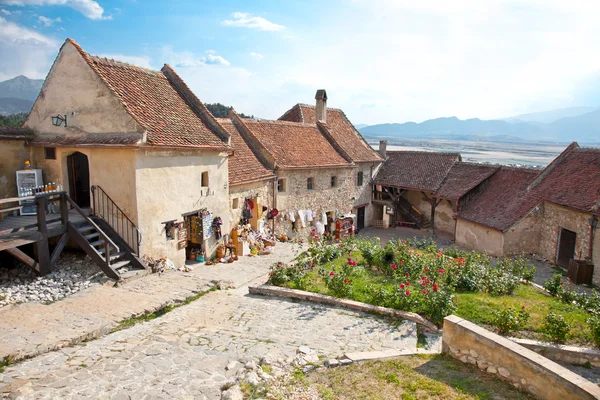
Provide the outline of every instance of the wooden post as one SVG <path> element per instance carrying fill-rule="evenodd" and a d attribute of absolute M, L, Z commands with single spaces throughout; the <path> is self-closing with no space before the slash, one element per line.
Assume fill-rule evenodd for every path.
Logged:
<path fill-rule="evenodd" d="M 61 223 L 65 229 L 67 229 L 68 219 L 69 207 L 66 198 L 66 193 L 61 193 L 60 198 L 60 207 L 61 219 Z"/>
<path fill-rule="evenodd" d="M 46 196 L 39 196 L 35 199 L 37 211 L 37 220 L 38 230 L 41 235 L 41 239 L 35 243 L 35 250 L 39 265 L 39 271 L 41 275 L 45 275 L 51 272 L 51 266 L 48 239 L 48 233 L 46 221 L 46 213 L 48 200 Z"/>

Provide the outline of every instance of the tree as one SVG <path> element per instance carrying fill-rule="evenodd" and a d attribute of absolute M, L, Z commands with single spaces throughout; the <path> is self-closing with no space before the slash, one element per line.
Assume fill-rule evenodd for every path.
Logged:
<path fill-rule="evenodd" d="M 0 115 L 0 126 L 15 127 L 21 127 L 22 125 L 25 121 L 28 115 L 27 113 L 18 113 L 20 114 Z"/>
<path fill-rule="evenodd" d="M 205 105 L 214 117 L 221 118 L 227 118 L 231 110 L 233 110 L 233 107 L 224 105 L 220 103 L 206 103 Z M 242 113 L 237 114 L 242 118 L 254 118 L 254 116 L 249 116 Z"/>

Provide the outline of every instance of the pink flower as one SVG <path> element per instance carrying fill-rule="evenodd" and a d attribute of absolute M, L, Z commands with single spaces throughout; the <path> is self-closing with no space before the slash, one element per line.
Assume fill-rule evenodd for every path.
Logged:
<path fill-rule="evenodd" d="M 443 274 L 445 272 L 444 269 L 440 269 L 439 268 L 438 273 Z"/>
<path fill-rule="evenodd" d="M 397 265 L 396 264 L 392 264 L 391 267 L 394 271 L 395 270 L 397 269 Z"/>
<path fill-rule="evenodd" d="M 334 270 L 333 272 L 332 270 L 329 275 L 332 276 L 336 275 L 335 274 Z"/>

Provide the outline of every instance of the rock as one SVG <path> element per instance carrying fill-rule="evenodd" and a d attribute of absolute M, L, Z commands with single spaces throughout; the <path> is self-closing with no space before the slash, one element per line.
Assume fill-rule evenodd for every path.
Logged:
<path fill-rule="evenodd" d="M 353 363 L 352 360 L 344 358 L 344 359 L 339 360 L 340 365 L 343 366 L 349 365 Z"/>
<path fill-rule="evenodd" d="M 300 346 L 297 351 L 297 353 L 301 353 L 307 355 L 312 353 L 313 352 L 309 347 L 305 346 Z"/>
<path fill-rule="evenodd" d="M 243 395 L 239 385 L 236 385 L 221 393 L 221 400 L 243 400 Z"/>
<path fill-rule="evenodd" d="M 266 381 L 268 381 L 273 380 L 273 376 L 263 371 L 261 370 L 263 369 L 259 369 L 258 372 L 259 377 L 263 380 Z"/>
<path fill-rule="evenodd" d="M 507 378 L 511 375 L 509 370 L 505 369 L 507 368 L 500 367 L 499 369 L 498 367 L 498 372 L 502 377 Z"/>
<path fill-rule="evenodd" d="M 235 360 L 231 360 L 226 366 L 225 369 L 228 371 L 234 369 L 238 364 L 239 363 Z"/>
<path fill-rule="evenodd" d="M 469 351 L 471 352 L 469 352 L 471 356 L 472 357 L 476 359 L 477 357 L 478 359 L 478 353 L 476 351 L 472 350 Z"/>
<path fill-rule="evenodd" d="M 260 382 L 258 375 L 253 371 L 252 371 L 247 374 L 246 379 L 248 382 L 249 383 L 253 385 L 258 385 Z"/>
<path fill-rule="evenodd" d="M 315 369 L 315 367 L 311 365 L 308 365 L 304 367 L 303 370 L 304 373 L 307 373 Z"/>
<path fill-rule="evenodd" d="M 496 374 L 497 372 L 497 371 L 496 367 L 492 366 L 490 366 L 487 368 L 487 372 L 492 374 Z"/>
<path fill-rule="evenodd" d="M 326 362 L 326 366 L 331 367 L 336 367 L 340 365 L 340 363 L 339 361 L 335 359 L 331 359 Z"/>
<path fill-rule="evenodd" d="M 255 370 L 257 367 L 257 365 L 255 361 L 254 360 L 250 360 L 245 364 L 245 368 L 249 370 Z"/>

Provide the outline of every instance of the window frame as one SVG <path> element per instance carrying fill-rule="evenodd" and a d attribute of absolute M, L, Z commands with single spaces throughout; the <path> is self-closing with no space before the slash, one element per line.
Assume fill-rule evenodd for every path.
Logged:
<path fill-rule="evenodd" d="M 357 186 L 363 186 L 364 182 L 364 175 L 363 171 L 358 171 L 357 174 Z"/>
<path fill-rule="evenodd" d="M 233 210 L 237 210 L 239 207 L 239 198 L 233 198 L 232 201 L 232 208 Z"/>
<path fill-rule="evenodd" d="M 285 178 L 279 178 L 277 182 L 277 192 L 279 193 L 283 193 L 287 192 L 287 179 Z M 281 189 L 280 187 L 281 184 Z"/>
<path fill-rule="evenodd" d="M 57 159 L 56 154 L 56 147 L 44 147 L 44 154 L 45 160 L 55 160 Z"/>
<path fill-rule="evenodd" d="M 337 176 L 334 175 L 330 177 L 330 188 L 336 188 L 338 185 Z"/>
<path fill-rule="evenodd" d="M 314 190 L 314 178 L 312 177 L 308 177 L 306 183 L 307 190 L 311 191 Z"/>
<path fill-rule="evenodd" d="M 209 188 L 209 176 L 208 171 L 205 171 L 201 173 L 201 187 Z"/>

